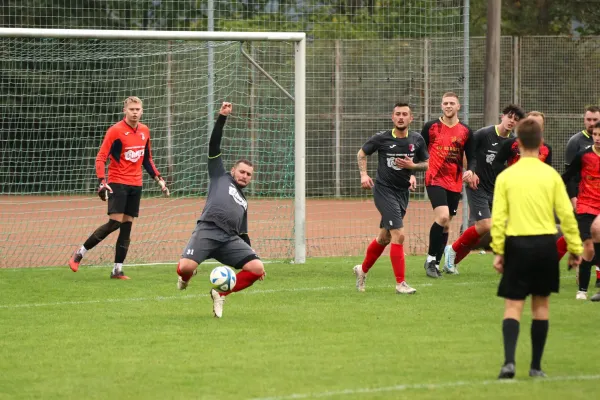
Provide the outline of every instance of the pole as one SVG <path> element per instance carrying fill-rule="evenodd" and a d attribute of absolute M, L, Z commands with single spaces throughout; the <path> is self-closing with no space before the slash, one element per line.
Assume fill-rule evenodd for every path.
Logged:
<path fill-rule="evenodd" d="M 466 124 L 469 124 L 470 108 L 470 93 L 469 89 L 470 71 L 470 31 L 469 27 L 470 19 L 470 0 L 464 0 L 463 15 L 463 33 L 464 31 L 463 40 L 463 74 L 464 78 L 463 85 L 463 102 L 462 106 L 463 112 L 463 119 Z M 463 231 L 467 229 L 469 225 L 469 216 L 468 201 L 466 193 L 466 189 L 464 189 L 462 195 L 462 202 L 463 206 L 462 213 L 462 223 Z"/>
<path fill-rule="evenodd" d="M 497 122 L 500 105 L 499 103 L 500 89 L 500 43 L 501 21 L 501 0 L 488 0 L 487 21 L 486 52 L 486 65 L 484 91 L 484 125 L 491 125 Z"/>
<path fill-rule="evenodd" d="M 295 130 L 295 199 L 294 204 L 295 208 L 294 217 L 294 221 L 295 263 L 305 263 L 306 259 L 306 200 L 305 196 L 306 190 L 306 166 L 305 168 L 306 157 L 305 153 L 306 149 L 305 117 L 306 113 L 306 67 L 305 63 L 306 49 L 306 40 L 304 39 L 295 43 L 295 82 L 294 86 L 295 90 L 295 122 L 294 126 Z"/>
<path fill-rule="evenodd" d="M 335 40 L 335 76 L 334 80 L 335 100 L 335 197 L 337 198 L 341 197 L 341 124 L 342 120 L 341 115 L 341 111 L 342 107 L 341 102 L 341 87 L 342 83 L 341 76 L 341 45 L 340 40 Z"/>
<path fill-rule="evenodd" d="M 214 112 L 214 51 L 213 44 L 210 40 L 207 44 L 208 48 L 207 73 L 208 74 L 207 85 L 207 138 L 210 138 L 213 122 L 215 117 Z M 209 32 L 214 31 L 214 0 L 208 0 L 207 9 L 207 27 Z"/>

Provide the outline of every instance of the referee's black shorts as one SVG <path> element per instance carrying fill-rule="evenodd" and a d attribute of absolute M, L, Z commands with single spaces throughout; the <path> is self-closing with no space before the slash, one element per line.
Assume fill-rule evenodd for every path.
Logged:
<path fill-rule="evenodd" d="M 528 295 L 543 296 L 549 296 L 552 292 L 559 293 L 559 262 L 554 235 L 536 235 L 534 236 L 510 236 L 506 238 L 504 254 L 504 271 L 498 289 L 497 296 L 514 300 L 524 300 Z"/>

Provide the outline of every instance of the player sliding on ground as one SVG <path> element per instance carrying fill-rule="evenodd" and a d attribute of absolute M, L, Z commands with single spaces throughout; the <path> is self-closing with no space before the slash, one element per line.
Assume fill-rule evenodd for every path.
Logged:
<path fill-rule="evenodd" d="M 390 258 L 396 281 L 396 292 L 400 294 L 411 294 L 416 292 L 415 288 L 410 287 L 405 280 L 405 264 L 403 219 L 406 212 L 409 200 L 409 189 L 414 190 L 416 186 L 416 180 L 410 171 L 427 169 L 429 155 L 423 138 L 417 133 L 408 131 L 413 115 L 409 105 L 405 103 L 396 103 L 392 113 L 393 129 L 377 133 L 366 142 L 359 151 L 357 156 L 359 169 L 361 177 L 361 185 L 363 189 L 372 189 L 375 205 L 381 214 L 380 231 L 376 239 L 371 242 L 367 248 L 365 258 L 362 265 L 356 265 L 354 269 L 357 290 L 363 292 L 368 271 L 380 256 L 387 245 L 391 242 Z M 378 151 L 378 163 L 376 181 L 372 180 L 367 173 L 367 156 Z"/>
<path fill-rule="evenodd" d="M 525 116 L 523 109 L 516 105 L 510 104 L 502 112 L 500 124 L 482 128 L 474 133 L 476 165 L 474 178 L 471 183 L 466 189 L 470 213 L 470 219 L 476 221 L 474 225 L 465 230 L 462 235 L 451 245 L 445 247 L 444 272 L 451 274 L 458 274 L 458 265 L 470 252 L 473 247 L 477 245 L 480 239 L 491 230 L 491 212 L 496 174 L 492 164 L 503 143 L 513 137 L 512 131 L 519 120 Z"/>
<path fill-rule="evenodd" d="M 81 261 L 86 253 L 97 245 L 114 231 L 119 230 L 119 234 L 115 248 L 114 267 L 109 278 L 125 280 L 130 278 L 124 274 L 122 267 L 127 254 L 130 243 L 130 235 L 134 218 L 138 217 L 142 190 L 142 166 L 159 185 L 164 195 L 169 197 L 169 190 L 153 162 L 150 143 L 150 132 L 147 126 L 139 122 L 143 113 L 142 102 L 138 97 L 132 96 L 125 99 L 123 111 L 125 115 L 124 119 L 109 128 L 106 134 L 96 159 L 96 172 L 99 183 L 98 195 L 102 201 L 108 201 L 108 209 L 109 221 L 95 230 L 92 234 L 72 256 L 68 264 L 73 272 L 77 272 Z M 108 171 L 108 177 L 105 173 L 107 159 L 109 160 Z"/>
<path fill-rule="evenodd" d="M 218 318 L 222 317 L 225 296 L 243 290 L 264 277 L 265 272 L 263 263 L 252 248 L 248 232 L 247 210 L 248 206 L 243 190 L 251 181 L 253 174 L 253 164 L 245 159 L 237 160 L 229 172 L 224 169 L 220 145 L 226 120 L 232 111 L 232 103 L 223 102 L 209 141 L 208 160 L 208 170 L 210 181 L 208 195 L 204 209 L 178 263 L 177 272 L 179 276 L 177 286 L 180 291 L 186 289 L 199 264 L 211 257 L 224 264 L 242 270 L 236 274 L 237 282 L 233 290 L 228 292 L 219 292 L 213 289 L 209 292 L 213 301 L 213 315 Z"/>

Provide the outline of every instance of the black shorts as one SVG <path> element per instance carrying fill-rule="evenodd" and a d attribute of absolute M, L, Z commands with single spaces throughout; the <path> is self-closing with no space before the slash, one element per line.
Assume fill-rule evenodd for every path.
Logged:
<path fill-rule="evenodd" d="M 587 214 L 576 214 L 576 218 L 580 234 L 581 240 L 584 241 L 592 238 L 591 227 L 597 215 Z"/>
<path fill-rule="evenodd" d="M 440 206 L 448 206 L 449 210 L 450 216 L 454 216 L 457 214 L 458 206 L 461 196 L 461 192 L 453 192 L 439 186 L 426 186 L 427 193 L 429 197 L 433 209 L 434 209 Z"/>
<path fill-rule="evenodd" d="M 139 213 L 142 190 L 142 186 L 134 186 L 117 183 L 108 183 L 113 192 L 108 194 L 108 215 L 121 213 L 133 217 L 138 217 Z"/>
<path fill-rule="evenodd" d="M 199 222 L 182 253 L 181 258 L 190 259 L 199 264 L 208 259 L 213 258 L 223 264 L 240 270 L 247 262 L 260 258 L 249 245 L 238 236 L 233 236 L 223 237 L 223 235 L 215 235 L 214 226 L 209 226 L 210 229 L 206 229 L 207 227 L 206 222 Z"/>
<path fill-rule="evenodd" d="M 478 188 L 477 191 L 467 187 L 466 192 L 468 200 L 470 213 L 470 220 L 478 221 L 491 218 L 491 212 L 493 201 L 493 193 L 487 191 L 482 188 Z"/>
<path fill-rule="evenodd" d="M 380 228 L 384 228 L 388 230 L 403 228 L 403 219 L 406 213 L 409 200 L 409 189 L 393 189 L 376 183 L 373 189 L 374 203 L 381 215 Z"/>
<path fill-rule="evenodd" d="M 552 292 L 557 293 L 559 289 L 559 262 L 554 235 L 538 235 L 534 236 L 510 236 L 506 238 L 504 254 L 504 271 L 498 289 L 497 295 L 511 300 L 524 300 L 528 295 L 549 296 Z"/>

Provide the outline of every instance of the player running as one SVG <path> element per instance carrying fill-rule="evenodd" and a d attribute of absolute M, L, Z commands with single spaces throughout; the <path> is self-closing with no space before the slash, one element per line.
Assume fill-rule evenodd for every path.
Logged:
<path fill-rule="evenodd" d="M 474 182 L 479 182 L 466 188 L 470 212 L 470 219 L 476 221 L 474 225 L 465 230 L 462 234 L 452 245 L 446 246 L 443 271 L 450 274 L 458 274 L 458 265 L 469 253 L 472 248 L 477 245 L 480 239 L 491 230 L 491 209 L 493 202 L 493 194 L 496 177 L 496 173 L 492 165 L 495 158 L 503 143 L 513 137 L 512 132 L 518 121 L 526 115 L 521 106 L 510 104 L 502 111 L 501 120 L 499 124 L 482 128 L 474 133 L 475 155 L 477 162 L 475 173 Z"/>
<path fill-rule="evenodd" d="M 178 263 L 177 272 L 179 276 L 177 286 L 180 291 L 186 289 L 199 264 L 209 258 L 213 258 L 224 264 L 240 270 L 236 275 L 237 281 L 233 290 L 228 292 L 219 292 L 213 289 L 209 292 L 213 301 L 213 315 L 218 318 L 222 317 L 225 296 L 243 290 L 264 277 L 265 272 L 263 263 L 252 248 L 248 233 L 247 210 L 249 205 L 242 190 L 251 182 L 254 169 L 253 164 L 245 159 L 237 160 L 229 172 L 224 169 L 220 146 L 225 123 L 232 110 L 232 103 L 223 102 L 209 142 L 208 159 L 208 170 L 210 181 L 208 196 L 204 209 Z"/>
<path fill-rule="evenodd" d="M 127 254 L 130 243 L 130 235 L 134 218 L 138 217 L 142 190 L 142 166 L 157 183 L 165 196 L 169 196 L 169 191 L 165 182 L 153 162 L 150 141 L 150 132 L 147 126 L 139 121 L 143 113 L 142 101 L 138 97 L 132 96 L 124 100 L 124 119 L 110 127 L 107 131 L 96 159 L 96 173 L 99 183 L 98 195 L 102 201 L 108 201 L 108 209 L 109 221 L 95 230 L 92 234 L 73 255 L 68 263 L 73 272 L 77 272 L 81 261 L 86 253 L 97 245 L 114 231 L 119 230 L 115 251 L 114 266 L 109 278 L 125 280 L 130 278 L 124 274 L 122 267 Z M 108 175 L 105 174 L 106 160 L 109 160 Z"/>
<path fill-rule="evenodd" d="M 356 265 L 353 270 L 356 277 L 356 286 L 358 291 L 364 292 L 367 273 L 381 255 L 387 245 L 391 242 L 390 258 L 396 281 L 396 294 L 414 294 L 416 290 L 408 285 L 405 279 L 405 264 L 403 219 L 406 212 L 409 200 L 409 189 L 414 190 L 416 186 L 416 180 L 411 172 L 415 170 L 427 170 L 429 155 L 423 138 L 417 133 L 409 131 L 409 127 L 414 118 L 408 103 L 395 103 L 392 114 L 393 129 L 379 132 L 373 136 L 362 146 L 357 155 L 358 163 L 361 179 L 361 185 L 363 189 L 372 189 L 375 205 L 381 215 L 380 230 L 378 236 L 368 245 L 362 265 Z M 375 184 L 367 173 L 367 157 L 377 151 L 378 153 L 378 165 Z"/>
<path fill-rule="evenodd" d="M 427 276 L 434 278 L 442 278 L 439 266 L 442 255 L 448 239 L 448 234 L 451 220 L 456 215 L 461 195 L 463 180 L 470 182 L 473 177 L 473 172 L 475 165 L 473 133 L 469 127 L 459 121 L 458 114 L 460 107 L 458 96 L 452 92 L 447 92 L 442 97 L 441 107 L 443 114 L 440 118 L 429 122 L 424 125 L 421 135 L 427 145 L 430 156 L 429 167 L 425 176 L 425 183 L 427 192 L 434 211 L 434 221 L 430 230 L 428 255 L 424 265 Z M 467 160 L 467 171 L 463 173 L 463 155 Z"/>

